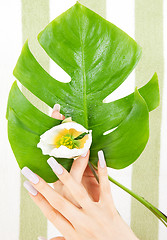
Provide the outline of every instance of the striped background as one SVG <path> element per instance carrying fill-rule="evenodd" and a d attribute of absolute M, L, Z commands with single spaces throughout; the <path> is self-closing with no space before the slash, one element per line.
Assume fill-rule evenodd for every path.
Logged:
<path fill-rule="evenodd" d="M 106 98 L 107 102 L 124 96 L 134 90 L 135 84 L 139 87 L 149 80 L 156 70 L 160 79 L 161 106 L 150 114 L 150 140 L 145 150 L 138 161 L 134 165 L 119 171 L 109 169 L 109 174 L 116 179 L 125 185 L 143 196 L 163 211 L 167 213 L 167 105 L 167 0 L 116 0 L 80 0 L 81 3 L 89 7 L 125 31 L 137 41 L 143 47 L 143 56 L 135 71 L 128 78 L 116 91 Z M 52 63 L 39 45 L 36 39 L 37 33 L 53 19 L 74 4 L 74 0 L 10 0 L 0 1 L 0 79 L 1 83 L 0 92 L 0 185 L 0 239 L 7 240 L 35 240 L 40 235 L 50 238 L 59 235 L 58 231 L 45 219 L 37 208 L 31 201 L 28 195 L 22 186 L 23 178 L 15 160 L 7 139 L 7 124 L 5 117 L 7 99 L 10 88 L 13 81 L 12 71 L 19 55 L 23 44 L 27 38 L 29 38 L 30 48 L 42 66 L 56 78 L 62 80 L 68 80 L 68 76 L 53 62 Z M 167 230 L 150 212 L 141 205 L 115 186 L 111 184 L 114 199 L 119 212 L 125 220 L 133 229 L 139 238 L 143 240 L 163 240 L 167 239 Z M 33 96 L 26 89 L 22 89 L 29 99 L 44 112 L 49 112 L 48 108 Z"/>

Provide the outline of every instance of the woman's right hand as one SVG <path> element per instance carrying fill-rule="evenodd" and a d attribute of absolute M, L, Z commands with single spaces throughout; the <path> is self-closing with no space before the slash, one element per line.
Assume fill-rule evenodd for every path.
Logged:
<path fill-rule="evenodd" d="M 127 224 L 123 220 L 116 210 L 112 197 L 104 155 L 102 150 L 97 153 L 99 158 L 98 165 L 98 170 L 100 194 L 99 201 L 97 202 L 93 201 L 82 184 L 77 182 L 65 168 L 53 158 L 49 158 L 47 162 L 62 183 L 71 194 L 80 207 L 77 206 L 58 193 L 41 178 L 25 166 L 22 170 L 22 174 L 31 182 L 25 182 L 25 186 L 30 193 L 31 197 L 44 214 L 55 226 L 62 234 L 66 240 L 131 240 L 137 240 L 137 238 Z"/>

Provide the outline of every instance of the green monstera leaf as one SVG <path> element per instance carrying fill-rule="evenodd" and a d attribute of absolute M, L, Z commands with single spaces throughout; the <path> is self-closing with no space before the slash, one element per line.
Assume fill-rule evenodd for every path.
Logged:
<path fill-rule="evenodd" d="M 96 168 L 97 164 L 97 151 L 103 149 L 106 158 L 107 166 L 112 168 L 119 169 L 127 167 L 137 159 L 145 147 L 149 137 L 149 112 L 156 108 L 159 104 L 159 94 L 158 79 L 156 73 L 147 84 L 139 89 L 135 89 L 134 93 L 115 101 L 108 103 L 102 102 L 106 97 L 121 85 L 134 68 L 141 57 L 141 47 L 123 31 L 94 12 L 77 2 L 74 6 L 62 14 L 54 20 L 39 34 L 38 38 L 39 42 L 48 55 L 71 77 L 70 83 L 62 83 L 50 76 L 40 65 L 32 54 L 26 41 L 14 70 L 14 76 L 29 90 L 45 103 L 51 107 L 56 103 L 60 103 L 62 113 L 67 117 L 72 117 L 73 120 L 81 124 L 86 128 L 92 130 L 93 138 L 91 149 L 90 161 Z M 12 87 L 9 96 L 7 113 L 8 125 L 8 134 L 10 143 L 17 160 L 20 168 L 27 166 L 47 181 L 50 182 L 56 181 L 57 178 L 48 165 L 47 160 L 50 156 L 43 155 L 41 150 L 36 147 L 42 133 L 62 122 L 48 116 L 41 112 L 29 102 L 20 90 L 15 82 Z M 73 159 L 57 159 L 66 169 L 70 170 Z M 103 134 L 107 131 L 114 128 L 117 128 L 108 134 Z"/>

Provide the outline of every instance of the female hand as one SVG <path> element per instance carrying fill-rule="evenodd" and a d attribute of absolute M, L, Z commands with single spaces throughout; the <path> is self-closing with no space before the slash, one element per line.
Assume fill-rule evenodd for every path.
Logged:
<path fill-rule="evenodd" d="M 48 159 L 48 163 L 61 182 L 67 189 L 80 207 L 78 207 L 57 192 L 41 178 L 26 167 L 22 168 L 22 173 L 30 182 L 27 181 L 24 185 L 30 193 L 32 199 L 37 204 L 44 214 L 55 226 L 62 234 L 66 240 L 107 240 L 136 240 L 137 238 L 127 224 L 123 220 L 118 213 L 114 205 L 110 189 L 110 184 L 108 179 L 107 170 L 104 157 L 103 152 L 99 150 L 98 155 L 99 158 L 98 165 L 99 187 L 100 193 L 98 202 L 93 201 L 84 187 L 82 183 L 77 182 L 69 172 L 64 168 L 52 157 Z"/>

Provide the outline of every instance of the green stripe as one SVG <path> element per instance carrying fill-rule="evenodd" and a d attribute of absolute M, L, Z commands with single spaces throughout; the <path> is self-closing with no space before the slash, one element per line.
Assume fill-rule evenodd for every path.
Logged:
<path fill-rule="evenodd" d="M 136 69 L 136 85 L 139 87 L 145 83 L 156 70 L 159 77 L 161 98 L 162 100 L 163 76 L 164 72 L 163 47 L 163 0 L 135 0 L 135 35 L 136 41 L 143 47 L 143 56 L 139 64 Z M 145 150 L 137 161 L 133 166 L 132 177 L 132 190 L 136 192 L 158 207 L 159 183 L 160 146 L 160 139 L 161 119 L 162 105 L 157 109 L 150 113 L 150 139 Z M 158 220 L 145 208 L 133 199 L 132 198 L 131 217 L 131 227 L 140 239 L 145 240 L 158 240 Z"/>
<path fill-rule="evenodd" d="M 42 65 L 46 70 L 49 70 L 49 58 L 42 50 L 37 41 L 37 36 L 40 31 L 49 23 L 49 0 L 22 0 L 22 30 L 23 44 L 28 37 L 30 48 L 33 52 Z M 23 240 L 37 239 L 38 236 L 47 236 L 47 221 L 46 219 L 36 205 L 32 201 L 23 186 L 23 182 L 25 181 L 25 177 L 21 176 L 21 180 L 20 213 L 20 235 L 19 239 Z M 27 98 L 36 106 L 45 112 L 47 112 L 46 106 L 42 104 L 39 100 L 24 88 L 23 87 L 23 91 Z"/>

